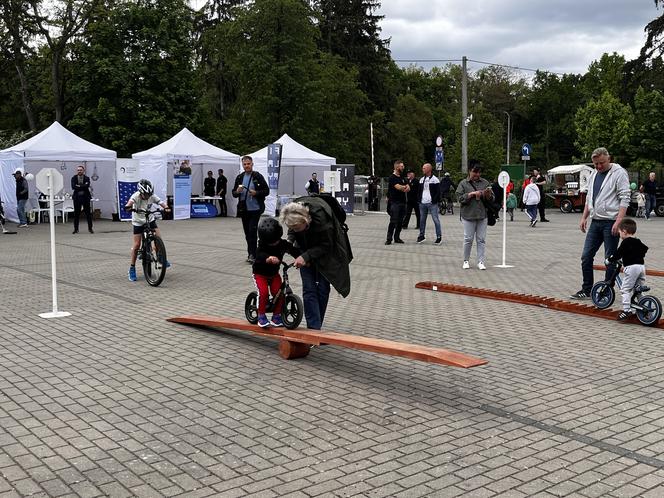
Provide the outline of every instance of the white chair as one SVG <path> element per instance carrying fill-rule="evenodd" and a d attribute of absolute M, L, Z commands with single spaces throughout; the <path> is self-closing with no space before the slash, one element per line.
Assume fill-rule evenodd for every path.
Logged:
<path fill-rule="evenodd" d="M 26 212 L 33 213 L 35 214 L 35 219 L 37 223 L 40 223 L 44 214 L 49 215 L 49 208 L 41 208 L 39 202 L 39 198 L 30 198 L 26 206 Z"/>
<path fill-rule="evenodd" d="M 67 222 L 67 213 L 74 213 L 74 205 L 72 199 L 65 199 L 62 203 L 60 207 L 55 210 L 62 218 L 63 224 Z M 57 218 L 57 213 L 56 216 Z"/>

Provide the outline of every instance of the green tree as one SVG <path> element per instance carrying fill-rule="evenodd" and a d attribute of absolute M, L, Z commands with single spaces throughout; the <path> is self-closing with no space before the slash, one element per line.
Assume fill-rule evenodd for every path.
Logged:
<path fill-rule="evenodd" d="M 184 0 L 129 1 L 101 7 L 96 12 L 75 52 L 76 73 L 74 79 L 73 94 L 79 106 L 70 125 L 90 139 L 118 151 L 119 155 L 126 155 L 152 146 L 168 138 L 184 126 L 196 121 L 195 80 L 192 76 L 193 56 L 191 32 L 192 26 L 191 12 Z"/>
<path fill-rule="evenodd" d="M 433 116 L 427 106 L 411 95 L 401 95 L 397 99 L 392 121 L 388 122 L 386 127 L 388 131 L 391 145 L 392 157 L 403 159 L 407 168 L 411 168 L 417 171 L 426 160 L 428 155 L 426 150 L 433 141 L 435 132 Z"/>
<path fill-rule="evenodd" d="M 596 98 L 608 91 L 612 95 L 619 97 L 623 94 L 623 84 L 625 72 L 625 57 L 614 52 L 613 54 L 604 53 L 599 61 L 593 61 L 589 66 L 588 72 L 584 75 L 582 83 L 587 99 Z"/>
<path fill-rule="evenodd" d="M 584 158 L 588 158 L 594 149 L 601 146 L 605 147 L 615 156 L 624 156 L 629 145 L 633 130 L 633 113 L 629 106 L 621 103 L 619 99 L 606 90 L 599 98 L 590 100 L 586 105 L 578 110 L 575 117 L 575 126 L 577 133 L 577 139 L 575 143 Z"/>
<path fill-rule="evenodd" d="M 639 87 L 635 97 L 634 128 L 633 141 L 634 147 L 633 152 L 637 158 L 656 161 L 660 163 L 664 163 L 664 95 L 659 90 L 647 91 Z"/>

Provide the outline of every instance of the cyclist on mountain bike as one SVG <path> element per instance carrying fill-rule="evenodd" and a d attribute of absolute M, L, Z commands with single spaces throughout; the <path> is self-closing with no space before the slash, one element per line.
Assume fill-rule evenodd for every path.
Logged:
<path fill-rule="evenodd" d="M 146 221 L 146 211 L 150 210 L 153 204 L 157 204 L 168 211 L 167 203 L 154 194 L 154 189 L 150 181 L 146 179 L 141 179 L 138 183 L 138 190 L 130 198 L 125 207 L 125 211 L 132 211 L 133 239 L 131 253 L 131 261 L 128 273 L 128 280 L 133 282 L 137 280 L 136 270 L 135 265 L 139 248 L 141 243 L 141 239 Z M 155 230 L 155 234 L 160 238 L 160 233 L 153 215 L 150 215 L 150 227 Z M 167 260 L 166 267 L 171 265 Z"/>

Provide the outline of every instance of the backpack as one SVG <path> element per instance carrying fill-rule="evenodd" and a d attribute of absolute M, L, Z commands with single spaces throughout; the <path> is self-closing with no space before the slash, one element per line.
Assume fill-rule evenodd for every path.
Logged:
<path fill-rule="evenodd" d="M 322 193 L 324 194 L 310 194 L 310 197 L 318 198 L 324 201 L 328 205 L 339 224 L 341 237 L 345 240 L 348 256 L 348 261 L 349 263 L 353 260 L 353 255 L 348 234 L 349 229 L 346 223 L 347 215 L 345 211 L 336 198 L 329 194 Z"/>

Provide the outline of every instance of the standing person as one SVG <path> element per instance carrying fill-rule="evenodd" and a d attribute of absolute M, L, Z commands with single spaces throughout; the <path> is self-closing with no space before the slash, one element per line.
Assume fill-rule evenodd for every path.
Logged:
<path fill-rule="evenodd" d="M 647 180 L 643 182 L 642 186 L 643 188 L 643 192 L 645 195 L 645 216 L 647 221 L 651 220 L 650 219 L 650 214 L 652 210 L 656 210 L 656 202 L 657 184 L 654 172 L 650 172 Z"/>
<path fill-rule="evenodd" d="M 637 286 L 644 285 L 646 272 L 644 259 L 649 247 L 642 243 L 638 238 L 634 237 L 637 229 L 636 222 L 632 219 L 626 218 L 621 221 L 618 227 L 619 235 L 622 242 L 615 253 L 609 256 L 607 261 L 613 263 L 622 258 L 624 276 L 620 288 L 622 296 L 622 301 L 623 311 L 618 315 L 618 320 L 622 321 L 627 319 L 636 312 L 631 306 L 631 301 Z"/>
<path fill-rule="evenodd" d="M 79 233 L 79 223 L 81 208 L 85 212 L 89 233 L 94 233 L 92 220 L 91 207 L 91 195 L 90 188 L 91 184 L 90 179 L 85 173 L 85 169 L 82 164 L 77 167 L 77 174 L 71 178 L 71 187 L 73 192 L 72 196 L 74 205 L 74 227 L 73 234 Z"/>
<path fill-rule="evenodd" d="M 330 293 L 330 286 L 334 287 L 344 298 L 348 296 L 351 285 L 349 265 L 351 252 L 342 233 L 342 229 L 334 213 L 325 200 L 318 197 L 306 197 L 287 204 L 280 211 L 280 219 L 288 229 L 288 240 L 294 243 L 295 250 L 300 252 L 294 262 L 295 267 L 299 268 L 302 281 L 304 312 L 308 328 L 318 330 L 322 328 Z"/>
<path fill-rule="evenodd" d="M 226 202 L 227 186 L 228 181 L 224 174 L 223 169 L 218 169 L 218 177 L 216 181 L 216 195 L 220 197 L 219 202 L 220 210 L 218 216 L 225 217 L 227 216 L 227 206 Z"/>
<path fill-rule="evenodd" d="M 523 196 L 523 200 L 527 214 L 530 220 L 530 227 L 535 227 L 537 222 L 537 211 L 540 200 L 540 192 L 535 181 L 536 177 L 534 175 L 530 177 L 530 182 L 525 188 Z"/>
<path fill-rule="evenodd" d="M 16 168 L 13 174 L 16 182 L 17 213 L 19 220 L 18 228 L 23 228 L 28 227 L 26 211 L 25 206 L 29 196 L 29 189 L 27 181 L 23 176 L 23 172 L 20 168 Z"/>
<path fill-rule="evenodd" d="M 507 196 L 506 203 L 506 208 L 507 212 L 510 216 L 510 221 L 514 221 L 514 210 L 517 206 L 518 205 L 518 201 L 516 196 L 512 190 Z"/>
<path fill-rule="evenodd" d="M 410 220 L 411 214 L 414 210 L 416 218 L 416 229 L 420 229 L 420 214 L 418 202 L 418 194 L 419 190 L 418 186 L 419 184 L 414 171 L 408 170 L 406 176 L 406 180 L 410 190 L 407 194 L 407 201 L 406 214 L 403 221 L 402 228 L 407 230 Z"/>
<path fill-rule="evenodd" d="M 390 218 L 385 245 L 391 245 L 394 236 L 394 242 L 400 244 L 404 243 L 400 236 L 402 228 L 402 223 L 406 212 L 407 194 L 410 190 L 406 180 L 402 176 L 404 168 L 404 163 L 401 159 L 394 162 L 394 170 L 388 181 L 388 211 Z"/>
<path fill-rule="evenodd" d="M 469 260 L 473 242 L 476 238 L 477 248 L 478 269 L 486 271 L 485 256 L 485 243 L 488 221 L 484 201 L 493 201 L 493 192 L 488 181 L 481 177 L 482 166 L 478 161 L 473 160 L 470 164 L 469 177 L 460 182 L 456 192 L 461 208 L 461 218 L 463 223 L 464 233 L 463 256 L 463 269 L 470 269 Z"/>
<path fill-rule="evenodd" d="M 239 174 L 236 178 L 232 192 L 232 196 L 238 199 L 237 214 L 242 220 L 243 228 L 247 245 L 247 262 L 251 263 L 255 262 L 257 245 L 257 231 L 259 219 L 265 208 L 264 200 L 269 194 L 270 190 L 268 184 L 262 175 L 253 169 L 253 160 L 250 155 L 242 157 L 242 165 L 244 172 Z"/>
<path fill-rule="evenodd" d="M 601 147 L 594 150 L 591 157 L 595 169 L 589 178 L 587 196 L 583 214 L 579 226 L 581 231 L 586 234 L 581 260 L 581 265 L 583 281 L 581 290 L 571 295 L 571 299 L 589 299 L 594 280 L 593 265 L 594 256 L 604 243 L 605 258 L 617 251 L 619 236 L 618 228 L 625 215 L 630 202 L 630 186 L 627 172 L 619 164 L 610 162 L 610 155 L 606 148 Z M 608 264 L 604 278 L 608 281 L 614 265 Z M 592 220 L 588 227 L 588 219 Z"/>
<path fill-rule="evenodd" d="M 419 180 L 418 198 L 420 213 L 420 232 L 417 241 L 418 244 L 423 243 L 425 239 L 425 234 L 427 217 L 430 213 L 434 223 L 436 234 L 435 246 L 442 244 L 442 235 L 441 226 L 439 218 L 438 206 L 441 198 L 440 183 L 439 179 L 433 174 L 433 169 L 431 163 L 425 163 L 422 167 L 423 177 Z"/>
<path fill-rule="evenodd" d="M 538 204 L 540 219 L 541 222 L 549 222 L 550 220 L 546 219 L 545 212 L 545 203 L 546 197 L 544 193 L 544 186 L 546 183 L 546 177 L 542 176 L 539 169 L 533 169 L 533 174 L 535 177 L 535 182 L 538 187 L 540 195 L 540 200 Z M 531 182 L 533 181 L 531 176 Z"/>
<path fill-rule="evenodd" d="M 305 185 L 305 189 L 308 194 L 319 194 L 320 192 L 320 184 L 318 180 L 317 179 L 317 173 L 313 172 L 310 179 Z"/>
<path fill-rule="evenodd" d="M 207 176 L 204 180 L 204 187 L 203 192 L 205 196 L 213 197 L 215 194 L 216 181 L 211 170 L 207 172 Z M 215 201 L 208 201 L 209 203 L 213 203 Z"/>
<path fill-rule="evenodd" d="M 452 180 L 449 172 L 445 172 L 443 177 L 441 181 L 441 188 L 440 186 L 441 194 L 441 199 L 446 199 L 447 203 L 447 212 L 453 213 L 452 191 L 456 188 Z"/>

